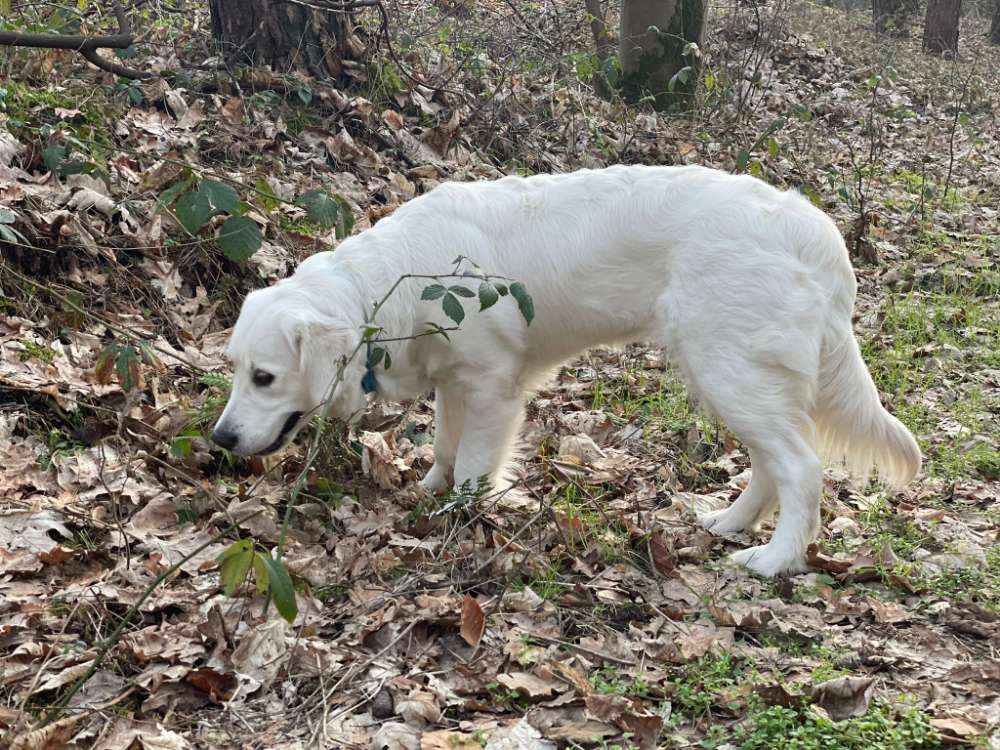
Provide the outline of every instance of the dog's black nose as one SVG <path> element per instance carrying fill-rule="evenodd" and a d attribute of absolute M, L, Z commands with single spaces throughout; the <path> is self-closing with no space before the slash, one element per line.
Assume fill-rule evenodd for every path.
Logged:
<path fill-rule="evenodd" d="M 227 450 L 232 450 L 238 443 L 238 436 L 232 432 L 220 429 L 215 429 L 211 436 L 212 441 L 221 447 Z"/>

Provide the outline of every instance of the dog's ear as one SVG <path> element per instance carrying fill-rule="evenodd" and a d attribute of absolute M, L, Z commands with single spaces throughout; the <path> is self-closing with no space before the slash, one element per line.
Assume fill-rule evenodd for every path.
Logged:
<path fill-rule="evenodd" d="M 293 351 L 297 351 L 299 360 L 299 370 L 309 387 L 310 399 L 317 405 L 328 395 L 342 358 L 349 356 L 354 351 L 359 333 L 319 318 L 310 317 L 298 320 L 293 327 Z"/>

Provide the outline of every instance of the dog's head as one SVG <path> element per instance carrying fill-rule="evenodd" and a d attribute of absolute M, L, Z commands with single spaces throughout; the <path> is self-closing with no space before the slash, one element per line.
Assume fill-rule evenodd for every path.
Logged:
<path fill-rule="evenodd" d="M 212 440 L 222 447 L 242 455 L 266 455 L 283 448 L 318 409 L 328 395 L 342 359 L 352 354 L 362 334 L 347 322 L 319 312 L 306 295 L 286 281 L 269 288 L 251 293 L 245 301 L 226 351 L 234 370 L 231 393 L 225 408 L 213 431 Z M 346 421 L 361 415 L 366 402 L 361 383 L 363 352 L 347 366 L 344 378 L 333 394 L 332 415 Z"/>

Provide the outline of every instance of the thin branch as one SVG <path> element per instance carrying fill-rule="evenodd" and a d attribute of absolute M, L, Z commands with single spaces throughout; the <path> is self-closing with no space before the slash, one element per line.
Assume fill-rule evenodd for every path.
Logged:
<path fill-rule="evenodd" d="M 22 47 L 71 50 L 78 52 L 88 61 L 99 68 L 125 78 L 140 79 L 149 79 L 155 77 L 154 73 L 136 70 L 104 58 L 97 53 L 97 49 L 126 49 L 132 46 L 135 42 L 126 13 L 120 2 L 115 2 L 114 11 L 119 27 L 119 33 L 115 35 L 94 36 L 53 34 L 0 31 L 0 46 L 18 46 Z"/>

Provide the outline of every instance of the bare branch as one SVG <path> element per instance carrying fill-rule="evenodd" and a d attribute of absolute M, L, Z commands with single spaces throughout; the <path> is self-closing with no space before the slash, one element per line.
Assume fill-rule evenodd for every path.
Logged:
<path fill-rule="evenodd" d="M 155 74 L 136 70 L 119 64 L 101 57 L 96 50 L 104 48 L 111 49 L 125 49 L 133 45 L 135 41 L 124 9 L 120 2 L 115 2 L 114 11 L 119 27 L 119 34 L 98 36 L 28 33 L 0 31 L 0 46 L 15 46 L 36 48 L 76 50 L 87 60 L 97 67 L 123 77 L 135 79 L 155 78 Z"/>

